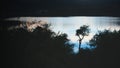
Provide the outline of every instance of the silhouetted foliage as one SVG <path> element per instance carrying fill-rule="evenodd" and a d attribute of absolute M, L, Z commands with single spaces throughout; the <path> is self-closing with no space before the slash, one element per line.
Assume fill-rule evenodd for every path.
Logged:
<path fill-rule="evenodd" d="M 103 31 L 99 31 L 99 33 L 94 36 L 90 41 L 90 45 L 92 46 L 96 46 L 96 50 L 95 48 L 94 52 L 96 56 L 95 58 L 97 65 L 100 66 L 95 68 L 99 68 L 104 68 L 102 67 L 109 68 L 119 68 L 120 52 L 119 54 L 120 50 L 120 29 L 119 31 L 113 30 L 115 31 L 105 30 Z"/>
<path fill-rule="evenodd" d="M 97 34 L 91 39 L 89 44 L 92 46 L 93 46 L 97 47 L 93 50 L 91 52 L 89 49 L 85 50 L 81 49 L 80 53 L 77 54 L 71 59 L 70 66 L 68 67 L 73 68 L 119 68 L 120 66 L 119 67 L 119 62 L 120 52 L 119 54 L 120 50 L 120 30 L 118 31 L 114 30 L 116 31 L 105 30 L 103 31 L 99 31 L 99 33 Z"/>
<path fill-rule="evenodd" d="M 88 36 L 89 34 L 89 29 L 90 31 L 89 26 L 85 25 L 84 25 L 80 27 L 81 28 L 76 30 L 76 34 L 79 38 L 79 51 L 80 53 L 81 43 L 84 38 L 84 36 Z"/>
<path fill-rule="evenodd" d="M 4 31 L 3 36 L 2 34 L 3 48 L 4 54 L 7 54 L 3 57 L 6 57 L 6 63 L 5 61 L 6 66 L 14 68 L 63 68 L 67 65 L 65 65 L 67 58 L 74 52 L 72 51 L 73 45 L 68 43 L 69 41 L 66 34 L 59 34 L 59 35 L 50 30 L 48 25 L 45 25 L 45 28 L 38 27 L 32 32 L 27 31 L 26 29 L 22 28 L 17 29 L 9 30 Z"/>
<path fill-rule="evenodd" d="M 57 34 L 51 30 L 50 29 L 48 24 L 47 24 L 42 27 L 38 27 L 32 32 L 31 32 L 24 28 L 13 29 L 11 30 L 6 30 L 6 27 L 4 26 L 5 29 L 0 29 L 2 35 L 1 36 L 2 40 L 1 41 L 3 48 L 3 57 L 5 58 L 3 63 L 5 64 L 4 67 L 6 68 L 10 67 L 8 68 L 117 68 L 119 65 L 120 40 L 120 30 L 111 32 L 113 31 L 106 30 L 101 32 L 101 31 L 97 34 L 91 39 L 89 44 L 92 46 L 96 46 L 96 50 L 95 48 L 92 52 L 88 49 L 84 50 L 81 48 L 80 53 L 76 54 L 73 54 L 73 50 L 72 50 L 74 45 L 69 43 L 69 39 L 67 39 L 67 34 L 62 33 L 58 32 Z M 82 26 L 81 28 L 76 31 L 76 35 L 81 37 L 79 38 L 82 39 L 81 36 L 86 36 L 90 33 L 89 32 L 88 26 Z M 83 31 L 83 32 L 81 31 L 82 29 Z M 83 28 L 84 27 L 86 28 Z"/>

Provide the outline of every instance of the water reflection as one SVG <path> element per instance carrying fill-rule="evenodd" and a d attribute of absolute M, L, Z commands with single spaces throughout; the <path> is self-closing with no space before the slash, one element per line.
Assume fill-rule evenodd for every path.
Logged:
<path fill-rule="evenodd" d="M 100 30 L 108 29 L 112 30 L 116 29 L 114 30 L 119 30 L 120 28 L 119 21 L 120 23 L 120 18 L 118 17 L 88 17 L 82 16 L 78 17 L 26 17 L 14 18 L 10 18 L 6 20 L 13 20 L 28 21 L 41 21 L 39 20 L 45 21 L 50 24 L 52 25 L 51 28 L 51 29 L 57 33 L 59 31 L 63 33 L 67 33 L 68 34 L 68 38 L 74 43 L 77 43 L 78 37 L 76 36 L 75 35 L 76 28 L 77 30 L 80 26 L 85 25 L 89 25 L 91 30 L 89 36 L 85 37 L 84 41 L 83 39 L 83 44 L 82 46 L 83 48 L 88 47 L 90 47 L 85 44 L 85 43 L 89 41 L 93 36 L 93 35 L 99 31 Z"/>

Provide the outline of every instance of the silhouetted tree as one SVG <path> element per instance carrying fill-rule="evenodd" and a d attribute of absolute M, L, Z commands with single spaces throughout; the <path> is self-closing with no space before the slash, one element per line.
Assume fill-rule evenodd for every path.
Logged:
<path fill-rule="evenodd" d="M 85 36 L 88 36 L 89 32 L 89 26 L 85 25 L 82 26 L 78 29 L 76 30 L 76 34 L 79 38 L 79 51 L 80 53 L 81 43 Z"/>

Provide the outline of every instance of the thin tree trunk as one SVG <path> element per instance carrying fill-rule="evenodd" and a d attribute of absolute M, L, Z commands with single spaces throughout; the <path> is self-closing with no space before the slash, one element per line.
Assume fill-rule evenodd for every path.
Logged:
<path fill-rule="evenodd" d="M 81 41 L 79 39 L 79 51 L 80 53 L 81 45 Z"/>

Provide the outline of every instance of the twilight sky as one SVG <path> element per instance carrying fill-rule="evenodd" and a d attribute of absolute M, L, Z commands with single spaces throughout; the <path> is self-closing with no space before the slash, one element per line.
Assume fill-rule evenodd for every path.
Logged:
<path fill-rule="evenodd" d="M 34 17 L 39 16 L 90 16 L 88 15 L 93 16 L 120 16 L 120 9 L 119 11 L 120 5 L 120 0 L 1 0 L 1 2 L 0 2 L 2 6 L 1 7 L 1 13 L 0 17 L 8 17 L 25 16 L 36 16 Z"/>

